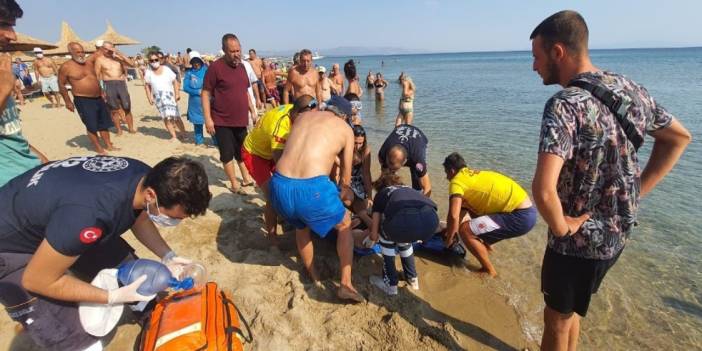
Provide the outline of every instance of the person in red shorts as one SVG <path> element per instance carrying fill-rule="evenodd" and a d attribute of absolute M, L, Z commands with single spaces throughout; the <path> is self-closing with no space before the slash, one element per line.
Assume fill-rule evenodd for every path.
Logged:
<path fill-rule="evenodd" d="M 297 115 L 316 107 L 316 101 L 312 96 L 304 95 L 299 98 L 294 105 L 290 104 L 281 105 L 266 112 L 247 135 L 241 149 L 242 160 L 247 170 L 263 193 L 267 200 L 264 215 L 267 234 L 273 244 L 277 244 L 276 235 L 276 227 L 277 221 L 275 212 L 268 202 L 268 182 L 272 175 L 276 161 L 280 158 L 293 121 Z"/>

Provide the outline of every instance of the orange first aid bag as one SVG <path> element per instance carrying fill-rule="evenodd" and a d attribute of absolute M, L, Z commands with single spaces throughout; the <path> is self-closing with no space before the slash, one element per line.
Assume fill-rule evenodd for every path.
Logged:
<path fill-rule="evenodd" d="M 140 338 L 140 351 L 148 351 L 220 350 L 233 351 L 243 351 L 243 342 L 251 342 L 253 339 L 248 325 L 231 299 L 213 282 L 209 282 L 202 287 L 172 294 L 159 301 L 154 308 L 149 319 L 145 322 Z M 246 327 L 248 337 L 245 336 L 240 328 L 240 322 Z"/>

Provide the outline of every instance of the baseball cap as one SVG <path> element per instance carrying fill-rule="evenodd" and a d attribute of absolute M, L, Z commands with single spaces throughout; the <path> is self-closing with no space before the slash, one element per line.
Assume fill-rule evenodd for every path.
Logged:
<path fill-rule="evenodd" d="M 34 47 L 33 50 L 34 53 L 41 53 L 44 51 L 39 47 Z"/>
<path fill-rule="evenodd" d="M 326 72 L 326 68 L 323 66 L 319 66 L 318 65 L 317 70 L 320 73 L 324 73 Z"/>
<path fill-rule="evenodd" d="M 104 42 L 104 40 L 96 40 L 95 42 L 95 46 L 99 48 L 101 48 L 103 46 Z"/>
<path fill-rule="evenodd" d="M 350 102 L 341 96 L 335 95 L 327 102 L 327 106 L 333 106 L 337 109 L 342 113 L 346 115 L 347 118 L 351 118 L 352 114 L 353 114 L 352 110 L 352 106 Z"/>

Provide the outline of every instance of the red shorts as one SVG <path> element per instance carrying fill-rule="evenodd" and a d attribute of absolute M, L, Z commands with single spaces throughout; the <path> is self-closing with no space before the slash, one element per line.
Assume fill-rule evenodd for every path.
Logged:
<path fill-rule="evenodd" d="M 252 154 L 242 146 L 241 151 L 242 161 L 244 162 L 245 166 L 250 174 L 253 178 L 258 186 L 260 186 L 270 180 L 270 179 L 275 168 L 275 164 L 273 160 L 268 160 Z"/>

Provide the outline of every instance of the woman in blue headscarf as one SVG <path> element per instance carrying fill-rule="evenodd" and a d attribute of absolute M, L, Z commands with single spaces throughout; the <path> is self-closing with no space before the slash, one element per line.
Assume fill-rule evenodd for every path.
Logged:
<path fill-rule="evenodd" d="M 191 68 L 186 70 L 183 81 L 183 90 L 189 94 L 187 117 L 190 122 L 194 125 L 194 137 L 196 145 L 201 145 L 204 141 L 203 129 L 204 119 L 202 108 L 200 93 L 204 82 L 205 73 L 207 72 L 207 68 L 199 53 L 195 51 L 191 51 L 189 55 L 190 59 Z"/>

